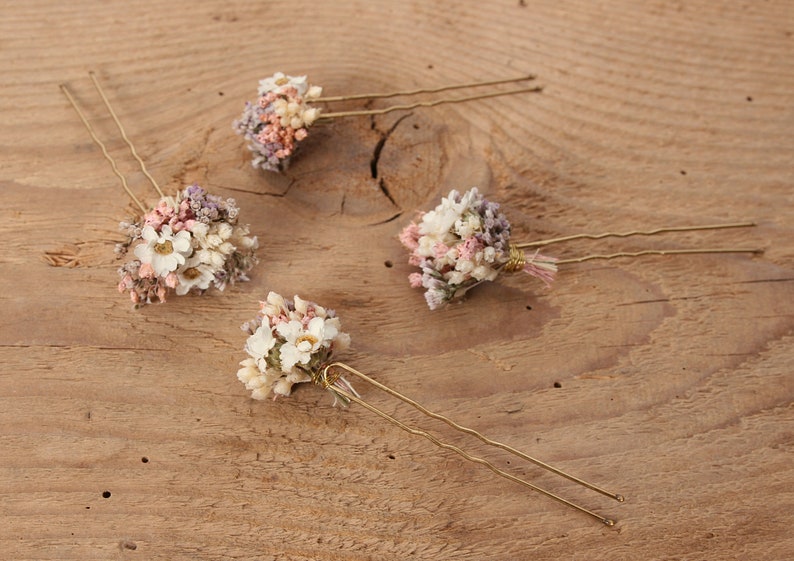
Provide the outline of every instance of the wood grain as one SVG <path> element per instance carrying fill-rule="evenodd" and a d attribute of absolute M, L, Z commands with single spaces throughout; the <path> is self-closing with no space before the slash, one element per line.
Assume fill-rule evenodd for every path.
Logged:
<path fill-rule="evenodd" d="M 3 2 L 0 21 L 0 190 L 0 300 L 0 451 L 0 558 L 11 559 L 501 560 L 506 559 L 790 559 L 793 555 L 794 245 L 792 155 L 794 151 L 794 8 L 790 2 L 555 2 L 551 1 L 327 2 L 42 2 Z M 306 386 L 279 402 L 254 402 L 234 376 L 245 336 L 238 329 L 269 290 L 300 295 L 337 309 L 354 347 L 340 358 L 444 414 L 628 497 L 624 505 L 608 501 L 425 420 L 439 435 L 620 522 L 608 528 L 389 426 L 359 408 L 339 411 L 324 392 Z M 133 211 L 108 167 L 57 87 L 67 81 L 143 198 L 154 199 L 115 132 L 85 74 L 93 68 L 153 173 L 170 192 L 192 181 L 237 200 L 263 247 L 251 283 L 134 312 L 116 289 L 116 225 Z M 476 186 L 504 205 L 519 241 L 596 230 L 751 219 L 758 228 L 567 245 L 554 250 L 561 257 L 624 249 L 729 245 L 765 248 L 763 257 L 733 255 L 650 258 L 568 266 L 551 289 L 517 275 L 477 288 L 464 303 L 433 314 L 405 281 L 411 270 L 395 236 L 417 210 L 430 208 L 448 189 Z M 317 128 L 284 177 L 255 172 L 230 125 L 262 77 L 278 70 L 307 74 L 330 95 L 431 86 L 534 72 L 545 92 L 362 119 L 343 119 Z M 367 388 L 365 398 L 411 421 L 421 419 Z M 372 177 L 373 150 L 391 128 Z"/>

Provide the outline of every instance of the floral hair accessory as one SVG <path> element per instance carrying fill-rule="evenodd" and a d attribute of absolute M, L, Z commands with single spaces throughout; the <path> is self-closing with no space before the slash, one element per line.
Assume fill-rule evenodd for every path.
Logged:
<path fill-rule="evenodd" d="M 202 292 L 212 286 L 222 291 L 228 283 L 249 280 L 247 273 L 256 263 L 255 251 L 258 246 L 258 239 L 249 235 L 249 225 L 239 225 L 237 218 L 239 211 L 234 200 L 208 194 L 204 189 L 195 184 L 182 190 L 174 197 L 162 197 L 156 206 L 135 223 L 122 222 L 121 227 L 128 237 L 124 243 L 117 244 L 116 253 L 120 256 L 126 255 L 132 246 L 134 258 L 120 267 L 119 292 L 128 291 L 133 304 L 151 303 L 156 298 L 161 302 L 165 301 L 167 289 L 173 289 L 178 296 L 192 292 Z"/>
<path fill-rule="evenodd" d="M 430 411 L 415 401 L 342 362 L 335 361 L 333 353 L 349 348 L 350 336 L 341 331 L 340 321 L 333 311 L 295 296 L 293 300 L 288 300 L 271 291 L 256 317 L 241 327 L 249 335 L 244 348 L 249 357 L 241 362 L 237 377 L 251 391 L 254 399 L 263 400 L 273 393 L 274 399 L 289 396 L 295 384 L 310 382 L 331 392 L 334 397 L 334 405 L 356 403 L 394 425 L 412 434 L 425 437 L 439 447 L 455 452 L 467 460 L 483 465 L 498 475 L 542 494 L 592 517 L 609 526 L 613 526 L 616 522 L 500 469 L 487 460 L 473 456 L 457 446 L 445 442 L 424 430 L 410 426 L 362 399 L 345 378 L 344 373 L 353 376 L 413 407 L 429 417 L 443 421 L 451 427 L 472 436 L 489 445 L 502 449 L 553 473 L 620 502 L 624 500 L 622 495 L 610 492 L 549 465 L 505 444 L 493 440 L 472 429 L 463 426 L 442 415 Z"/>
<path fill-rule="evenodd" d="M 249 357 L 239 364 L 243 367 L 238 372 L 238 377 L 252 393 L 254 399 L 263 400 L 272 393 L 275 397 L 290 395 L 294 384 L 306 382 L 317 382 L 317 376 L 330 361 L 333 352 L 346 350 L 350 343 L 349 335 L 341 331 L 341 325 L 333 310 L 328 310 L 312 302 L 305 301 L 296 296 L 291 302 L 271 291 L 256 317 L 241 328 L 249 334 L 245 347 Z M 346 404 L 350 402 L 333 390 L 338 387 L 355 394 L 351 386 L 341 377 L 327 388 L 335 395 L 336 400 Z"/>
<path fill-rule="evenodd" d="M 384 114 L 392 111 L 434 106 L 446 103 L 455 103 L 511 94 L 543 91 L 540 87 L 525 88 L 454 98 L 447 98 L 394 106 L 379 109 L 323 113 L 317 104 L 353 100 L 364 100 L 431 93 L 481 86 L 487 86 L 535 79 L 532 75 L 515 78 L 398 92 L 326 97 L 321 97 L 323 88 L 307 84 L 307 76 L 290 76 L 277 71 L 273 76 L 260 80 L 257 102 L 247 102 L 240 118 L 233 122 L 233 129 L 245 138 L 249 150 L 253 153 L 252 166 L 266 171 L 285 172 L 298 146 L 308 135 L 308 129 L 316 122 L 346 117 Z"/>
<path fill-rule="evenodd" d="M 167 291 L 172 290 L 178 295 L 203 291 L 213 286 L 222 291 L 228 283 L 248 280 L 247 272 L 256 264 L 255 250 L 258 246 L 257 238 L 249 235 L 249 226 L 238 224 L 239 210 L 234 199 L 209 194 L 196 184 L 187 187 L 172 197 L 166 196 L 149 172 L 130 141 L 102 89 L 94 73 L 89 72 L 93 83 L 141 169 L 161 198 L 153 208 L 147 209 L 131 190 L 117 166 L 65 85 L 60 87 L 121 181 L 124 189 L 143 214 L 140 218 L 132 222 L 121 222 L 120 226 L 128 240 L 115 246 L 118 257 L 126 256 L 131 247 L 134 258 L 119 268 L 119 292 L 128 291 L 132 301 L 137 307 L 154 301 L 165 302 Z"/>
<path fill-rule="evenodd" d="M 660 228 L 648 231 L 612 232 L 597 234 L 581 234 L 546 240 L 515 244 L 510 241 L 511 226 L 498 203 L 487 201 L 475 187 L 462 194 L 453 189 L 434 210 L 420 214 L 419 219 L 405 227 L 398 238 L 410 253 L 408 262 L 422 270 L 408 275 L 411 287 L 425 288 L 425 298 L 430 309 L 434 310 L 457 298 L 461 298 L 469 290 L 484 281 L 494 281 L 500 273 L 524 272 L 541 280 L 549 287 L 557 272 L 558 265 L 584 262 L 589 260 L 652 255 L 743 252 L 759 254 L 763 250 L 748 248 L 681 249 L 613 253 L 608 255 L 599 254 L 562 260 L 540 254 L 538 248 L 555 243 L 580 239 L 597 239 L 684 231 L 718 229 L 755 226 L 751 222 Z M 534 252 L 528 253 L 523 250 L 535 248 Z"/>

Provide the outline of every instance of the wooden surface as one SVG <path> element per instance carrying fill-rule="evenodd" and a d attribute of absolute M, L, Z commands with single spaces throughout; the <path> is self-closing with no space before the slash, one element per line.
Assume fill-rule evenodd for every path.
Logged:
<path fill-rule="evenodd" d="M 794 8 L 791 2 L 468 1 L 442 2 L 22 2 L 6 0 L 0 11 L 1 272 L 0 395 L 0 559 L 299 560 L 790 559 L 794 554 L 793 268 Z M 354 347 L 340 358 L 442 413 L 628 497 L 623 505 L 578 488 L 430 422 L 424 425 L 521 476 L 620 521 L 613 530 L 382 422 L 360 408 L 335 409 L 325 392 L 305 386 L 283 401 L 253 402 L 235 376 L 245 337 L 239 329 L 269 290 L 300 295 L 337 309 Z M 116 289 L 115 228 L 131 209 L 109 167 L 57 88 L 63 80 L 70 85 L 142 197 L 154 198 L 117 136 L 86 75 L 94 69 L 154 174 L 170 192 L 192 181 L 237 200 L 262 245 L 252 282 L 134 312 Z M 729 255 L 650 258 L 568 266 L 551 289 L 519 275 L 476 289 L 464 304 L 433 314 L 405 280 L 411 270 L 395 236 L 419 209 L 429 209 L 450 189 L 477 186 L 506 207 L 517 241 L 589 231 L 752 219 L 757 229 L 568 245 L 554 250 L 560 258 L 620 249 L 733 245 L 765 248 L 763 257 Z M 308 74 L 328 95 L 420 87 L 536 72 L 546 92 L 416 111 L 398 123 L 386 140 L 373 179 L 370 163 L 375 146 L 401 116 L 339 121 L 316 129 L 285 178 L 254 171 L 230 125 L 261 78 L 277 70 Z M 368 387 L 358 387 L 368 400 L 408 419 L 418 418 Z"/>

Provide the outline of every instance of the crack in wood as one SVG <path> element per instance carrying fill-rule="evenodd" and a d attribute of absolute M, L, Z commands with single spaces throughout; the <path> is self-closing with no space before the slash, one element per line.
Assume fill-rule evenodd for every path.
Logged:
<path fill-rule="evenodd" d="M 738 281 L 737 284 L 747 284 L 779 282 L 789 282 L 794 281 L 794 278 L 789 278 L 786 277 L 782 278 L 778 278 L 758 279 L 743 281 Z"/>
<path fill-rule="evenodd" d="M 405 119 L 413 115 L 413 113 L 409 113 L 397 119 L 387 131 L 381 132 L 381 136 L 376 144 L 370 164 L 371 172 L 373 179 L 378 179 L 378 164 L 382 151 L 387 140 L 401 122 Z M 372 124 L 373 130 L 378 130 L 375 126 L 374 118 Z M 392 202 L 394 201 L 389 197 Z"/>
<path fill-rule="evenodd" d="M 401 210 L 394 215 L 384 220 L 372 223 L 369 223 L 368 226 L 377 226 L 385 224 L 392 222 L 402 216 L 403 212 L 402 210 Z"/>
<path fill-rule="evenodd" d="M 388 199 L 393 205 L 399 208 L 399 205 L 397 204 L 386 186 L 384 178 L 379 178 L 378 185 L 381 191 Z"/>
<path fill-rule="evenodd" d="M 286 188 L 283 192 L 279 193 L 270 192 L 258 193 L 250 191 L 240 190 L 248 193 L 263 196 L 267 196 L 277 198 L 282 198 L 286 196 L 290 190 L 292 186 L 297 182 L 296 178 L 290 178 L 289 182 Z"/>

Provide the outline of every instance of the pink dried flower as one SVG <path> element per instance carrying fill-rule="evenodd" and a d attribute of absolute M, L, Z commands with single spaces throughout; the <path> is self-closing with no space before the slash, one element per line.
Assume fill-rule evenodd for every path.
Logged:
<path fill-rule="evenodd" d="M 438 242 L 434 245 L 433 249 L 436 259 L 440 259 L 444 258 L 449 251 L 450 248 L 442 242 Z"/>
<path fill-rule="evenodd" d="M 141 263 L 138 273 L 139 277 L 144 278 L 155 278 L 155 273 L 151 263 Z"/>
<path fill-rule="evenodd" d="M 457 247 L 459 257 L 463 259 L 469 260 L 473 259 L 477 252 L 484 248 L 483 244 L 475 237 L 471 236 L 458 246 Z"/>
<path fill-rule="evenodd" d="M 164 281 L 166 286 L 170 288 L 176 288 L 176 287 L 178 283 L 178 278 L 176 273 L 175 272 L 171 272 L 165 277 Z"/>
<path fill-rule="evenodd" d="M 414 222 L 412 222 L 403 229 L 399 235 L 399 240 L 405 247 L 411 251 L 415 250 L 418 246 L 418 241 L 420 237 L 419 226 Z"/>

